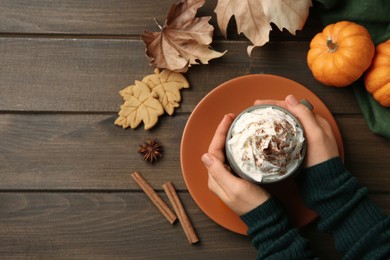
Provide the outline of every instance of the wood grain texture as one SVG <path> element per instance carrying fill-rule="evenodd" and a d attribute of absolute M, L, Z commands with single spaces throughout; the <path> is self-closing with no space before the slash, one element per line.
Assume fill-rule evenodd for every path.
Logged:
<path fill-rule="evenodd" d="M 109 1 L 101 0 L 86 0 L 82 1 L 72 0 L 42 0 L 38 1 L 22 0 L 2 0 L 0 3 L 0 31 L 4 33 L 10 33 L 47 34 L 100 35 L 109 35 L 110 37 L 121 36 L 140 36 L 145 30 L 152 31 L 159 31 L 154 19 L 158 20 L 161 25 L 163 25 L 170 7 L 180 0 L 165 0 L 155 1 L 133 0 L 113 0 Z M 214 10 L 218 0 L 207 0 L 204 6 L 198 10 L 197 16 L 212 16 L 210 23 L 214 26 L 214 35 L 220 38 L 221 34 L 217 25 L 216 16 Z M 295 39 L 311 39 L 322 27 L 321 23 L 313 16 L 309 16 L 309 21 L 305 27 L 294 36 Z M 274 25 L 270 37 L 272 39 L 291 39 L 293 35 L 284 30 L 282 32 Z M 237 28 L 233 17 L 228 28 L 228 34 L 229 38 L 241 38 L 237 33 Z"/>
<path fill-rule="evenodd" d="M 16 258 L 21 257 L 61 259 L 77 258 L 88 259 L 106 259 L 110 257 L 119 258 L 167 259 L 171 257 L 192 258 L 201 255 L 208 258 L 214 256 L 238 257 L 241 253 L 247 258 L 254 258 L 255 252 L 247 238 L 222 229 L 203 214 L 190 198 L 188 194 L 179 194 L 191 218 L 196 219 L 194 225 L 198 232 L 202 242 L 198 245 L 190 246 L 179 224 L 170 225 L 150 202 L 143 193 L 18 193 L 14 194 L 0 193 L 1 202 L 0 213 L 0 258 L 11 256 Z M 164 193 L 160 193 L 164 200 L 168 201 Z"/>
<path fill-rule="evenodd" d="M 218 85 L 232 78 L 254 73 L 265 73 L 283 76 L 299 82 L 315 93 L 335 115 L 344 140 L 346 166 L 370 192 L 369 197 L 390 214 L 389 141 L 373 134 L 367 127 L 351 90 L 325 87 L 315 80 L 307 66 L 306 59 L 310 39 L 323 28 L 318 18 L 311 14 L 304 28 L 294 36 L 285 31 L 281 32 L 273 25 L 269 44 L 253 50 L 251 59 L 246 56 L 247 39 L 238 33 L 234 18 L 229 23 L 227 40 L 223 38 L 216 24 L 215 8 L 217 0 L 208 0 L 198 12 L 198 16 L 212 15 L 210 23 L 215 27 L 213 48 L 219 51 L 229 50 L 224 57 L 211 61 L 209 65 L 192 66 L 186 74 L 192 88 L 182 91 L 183 101 L 173 117 L 162 116 L 155 128 L 148 132 L 141 129 L 125 130 L 113 124 L 122 101 L 117 91 L 153 72 L 147 61 L 143 42 L 138 38 L 144 30 L 157 31 L 154 17 L 162 24 L 170 6 L 179 0 L 148 1 L 144 0 L 1 0 L 0 6 L 0 259 L 254 259 L 256 254 L 249 238 L 230 232 L 212 221 L 197 207 L 187 190 L 180 170 L 180 145 L 183 130 L 190 114 L 201 99 Z M 170 226 L 131 179 L 130 174 L 139 170 L 164 199 L 168 201 L 160 185 L 172 180 L 201 241 L 190 247 L 179 223 Z M 341 255 L 335 250 L 333 237 L 317 230 L 315 222 L 302 229 L 321 259 L 341 259 Z M 138 145 L 149 137 L 157 137 L 164 146 L 164 156 L 158 163 L 151 165 L 143 161 L 141 155 L 137 153 Z"/>
<path fill-rule="evenodd" d="M 0 38 L 0 58 L 3 64 L 0 68 L 0 110 L 7 111 L 21 111 L 116 112 L 122 102 L 118 91 L 149 74 L 153 73 L 153 69 L 148 66 L 142 42 L 138 40 L 116 39 L 63 39 L 41 38 Z M 309 47 L 308 42 L 273 42 L 252 52 L 252 58 L 246 57 L 246 41 L 217 41 L 214 46 L 217 50 L 229 50 L 223 57 L 212 61 L 207 65 L 196 65 L 190 68 L 186 75 L 191 85 L 190 89 L 182 91 L 183 101 L 178 112 L 191 112 L 197 103 L 210 91 L 222 83 L 233 78 L 249 74 L 258 73 L 274 74 L 292 79 L 307 87 L 323 100 L 333 113 L 361 113 L 351 90 L 326 87 L 316 81 L 313 77 L 306 63 L 306 53 Z"/>
<path fill-rule="evenodd" d="M 170 259 L 175 256 L 181 259 L 199 259 L 199 255 L 204 259 L 254 259 L 256 253 L 247 237 L 233 233 L 221 227 L 208 218 L 195 204 L 187 193 L 180 193 L 179 195 L 188 213 L 201 240 L 199 244 L 190 246 L 179 224 L 169 225 L 143 193 L 42 193 L 0 193 L 0 257 L 52 259 L 64 258 L 101 259 L 113 258 L 118 259 L 140 258 L 145 259 Z M 323 259 L 341 259 L 335 250 L 332 237 L 324 233 L 316 231 L 316 226 L 314 222 L 303 229 L 303 234 L 310 239 L 314 250 Z M 373 194 L 369 197 L 387 212 L 390 212 L 390 196 L 380 196 Z M 162 192 L 161 196 L 167 201 L 166 195 Z"/>
<path fill-rule="evenodd" d="M 160 187 L 161 183 L 172 180 L 178 189 L 185 189 L 180 167 L 180 147 L 182 132 L 188 118 L 187 114 L 179 114 L 173 117 L 163 116 L 156 127 L 149 132 L 145 131 L 141 127 L 135 130 L 125 130 L 114 125 L 115 115 L 53 114 L 2 114 L 0 118 L 0 189 L 104 189 L 108 190 L 119 189 L 139 189 L 131 180 L 130 175 L 133 171 L 140 171 L 150 182 L 152 186 Z M 358 177 L 362 184 L 375 191 L 390 191 L 388 172 L 390 165 L 388 158 L 390 143 L 370 132 L 361 116 L 340 116 L 335 118 L 340 126 L 344 142 L 347 166 L 352 173 Z M 137 153 L 138 144 L 150 137 L 157 137 L 164 146 L 164 157 L 154 165 L 150 165 L 142 159 L 141 155 Z"/>

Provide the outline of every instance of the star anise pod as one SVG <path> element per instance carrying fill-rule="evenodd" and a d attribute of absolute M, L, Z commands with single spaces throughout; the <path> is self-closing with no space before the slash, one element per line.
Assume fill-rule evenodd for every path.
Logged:
<path fill-rule="evenodd" d="M 138 152 L 142 154 L 143 154 L 143 158 L 145 161 L 149 161 L 151 163 L 158 160 L 162 155 L 162 147 L 160 143 L 158 142 L 156 138 L 148 138 L 148 141 L 141 144 L 139 146 Z"/>

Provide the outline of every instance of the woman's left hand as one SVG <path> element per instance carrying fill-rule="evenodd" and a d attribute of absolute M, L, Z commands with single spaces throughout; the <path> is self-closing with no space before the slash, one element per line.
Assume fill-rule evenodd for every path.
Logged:
<path fill-rule="evenodd" d="M 228 130 L 235 117 L 233 114 L 227 114 L 220 123 L 211 142 L 207 153 L 204 154 L 201 159 L 208 171 L 208 188 L 212 191 L 228 206 L 238 215 L 242 215 L 250 211 L 263 203 L 271 197 L 264 189 L 257 185 L 235 176 L 226 168 L 224 162 L 225 158 L 224 153 L 224 149 L 226 137 Z"/>

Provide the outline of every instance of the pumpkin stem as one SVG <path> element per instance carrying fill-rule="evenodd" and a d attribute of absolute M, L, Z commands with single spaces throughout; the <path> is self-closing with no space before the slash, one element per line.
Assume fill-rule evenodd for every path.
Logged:
<path fill-rule="evenodd" d="M 336 51 L 338 47 L 337 43 L 332 41 L 332 38 L 330 37 L 327 39 L 327 43 L 328 51 L 332 53 L 336 52 Z"/>

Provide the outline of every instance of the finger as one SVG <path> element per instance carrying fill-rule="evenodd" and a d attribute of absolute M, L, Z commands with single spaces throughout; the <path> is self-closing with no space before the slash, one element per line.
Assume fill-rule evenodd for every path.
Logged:
<path fill-rule="evenodd" d="M 338 145 L 335 137 L 331 126 L 328 121 L 324 118 L 317 114 L 316 113 L 316 118 L 320 126 L 328 137 L 329 139 L 329 143 L 333 143 L 334 147 L 338 147 Z M 333 156 L 339 156 L 339 149 L 335 149 Z"/>
<path fill-rule="evenodd" d="M 326 131 L 324 132 L 327 132 L 332 131 L 331 127 L 329 123 L 326 119 L 321 116 L 317 114 L 315 114 L 315 117 L 320 127 Z"/>
<path fill-rule="evenodd" d="M 228 171 L 225 167 L 224 163 L 212 154 L 206 152 L 201 159 L 205 166 L 208 170 L 209 176 L 209 188 L 219 196 L 227 197 L 231 190 L 237 185 L 237 181 L 240 181 L 240 179 L 232 175 L 232 173 Z"/>
<path fill-rule="evenodd" d="M 208 152 L 214 154 L 219 160 L 224 161 L 224 150 L 227 132 L 228 132 L 230 126 L 234 120 L 235 116 L 234 114 L 226 114 L 218 126 L 216 130 L 213 138 L 209 146 Z"/>
<path fill-rule="evenodd" d="M 286 105 L 284 100 L 272 100 L 266 99 L 268 100 L 256 100 L 254 103 L 254 105 L 274 105 L 284 108 L 286 108 Z"/>
<path fill-rule="evenodd" d="M 287 109 L 290 111 L 299 119 L 303 126 L 306 131 L 310 130 L 314 130 L 320 128 L 320 126 L 318 123 L 314 114 L 309 108 L 302 104 L 298 102 L 296 98 L 292 95 L 290 95 L 286 97 L 285 101 Z"/>
<path fill-rule="evenodd" d="M 226 200 L 224 199 L 228 197 L 227 196 L 225 192 L 219 184 L 215 181 L 209 171 L 208 174 L 208 188 L 215 194 L 224 201 Z"/>

